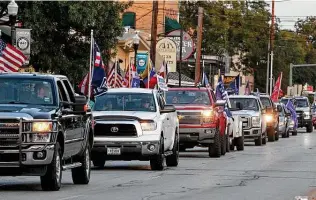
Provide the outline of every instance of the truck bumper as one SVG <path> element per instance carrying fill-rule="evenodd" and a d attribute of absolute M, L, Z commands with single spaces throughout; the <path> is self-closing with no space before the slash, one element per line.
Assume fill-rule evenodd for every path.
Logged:
<path fill-rule="evenodd" d="M 180 139 L 180 144 L 193 143 L 193 144 L 204 143 L 212 143 L 216 130 L 216 128 L 180 128 L 180 133 L 179 131 Z"/>
<path fill-rule="evenodd" d="M 150 157 L 158 154 L 160 149 L 160 135 L 148 135 L 135 138 L 113 138 L 99 137 L 95 137 L 94 141 L 94 145 L 92 151 L 92 159 L 96 159 L 99 156 L 105 156 L 107 160 L 148 160 Z"/>
<path fill-rule="evenodd" d="M 243 130 L 244 136 L 244 141 L 247 142 L 253 142 L 253 140 L 258 138 L 262 133 L 261 132 L 261 128 L 251 128 L 253 129 L 249 129 Z"/>
<path fill-rule="evenodd" d="M 298 121 L 298 126 L 299 128 L 308 126 L 310 123 L 314 123 L 312 121 L 312 119 L 305 119 L 301 117 L 300 117 Z"/>

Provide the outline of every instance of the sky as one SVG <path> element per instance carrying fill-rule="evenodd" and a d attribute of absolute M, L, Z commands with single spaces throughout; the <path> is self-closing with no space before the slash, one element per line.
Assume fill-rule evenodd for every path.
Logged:
<path fill-rule="evenodd" d="M 281 22 L 281 27 L 285 29 L 294 29 L 294 25 L 298 18 L 304 18 L 307 16 L 316 16 L 316 0 L 275 0 L 275 13 L 276 17 L 280 18 Z M 270 4 L 271 0 L 266 1 Z"/>

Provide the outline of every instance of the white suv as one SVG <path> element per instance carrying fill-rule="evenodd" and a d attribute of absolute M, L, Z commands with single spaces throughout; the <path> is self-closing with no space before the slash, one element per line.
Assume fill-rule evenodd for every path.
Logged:
<path fill-rule="evenodd" d="M 231 107 L 231 111 L 234 116 L 238 116 L 242 119 L 242 124 L 244 139 L 245 142 L 255 142 L 255 145 L 260 146 L 263 144 L 266 144 L 267 135 L 266 130 L 266 123 L 264 119 L 265 110 L 259 98 L 260 97 L 249 95 L 234 95 L 229 97 L 228 101 Z"/>
<path fill-rule="evenodd" d="M 175 108 L 171 105 L 166 105 L 163 97 L 158 91 L 154 90 L 134 88 L 118 88 L 108 90 L 107 94 L 97 97 L 93 110 L 93 114 L 95 123 L 94 130 L 94 146 L 92 150 L 92 160 L 94 165 L 98 167 L 103 167 L 106 160 L 140 160 L 144 161 L 149 160 L 152 170 L 164 170 L 164 162 L 169 166 L 177 166 L 179 154 L 179 124 Z"/>

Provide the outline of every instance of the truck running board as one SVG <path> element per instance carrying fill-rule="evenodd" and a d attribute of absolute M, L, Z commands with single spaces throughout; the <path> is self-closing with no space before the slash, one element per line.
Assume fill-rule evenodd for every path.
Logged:
<path fill-rule="evenodd" d="M 82 165 L 82 163 L 78 162 L 70 164 L 68 164 L 63 166 L 62 169 L 65 170 L 71 169 L 74 168 L 81 167 Z"/>

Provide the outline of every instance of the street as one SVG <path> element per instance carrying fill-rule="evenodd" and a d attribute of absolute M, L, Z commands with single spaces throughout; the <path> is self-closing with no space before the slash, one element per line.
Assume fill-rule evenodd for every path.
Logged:
<path fill-rule="evenodd" d="M 70 172 L 66 171 L 63 175 L 63 184 L 60 192 L 42 192 L 38 177 L 1 177 L 0 182 L 0 200 L 18 200 L 22 199 L 43 200 L 66 200 L 71 199 L 80 200 L 109 199 L 132 200 L 141 199 L 145 200 L 154 199 L 179 199 L 183 200 L 190 199 L 229 199 L 233 198 L 237 200 L 248 199 L 280 199 L 284 200 L 295 199 L 295 196 L 302 196 L 313 193 L 316 188 L 316 171 L 315 167 L 316 161 L 316 132 L 309 134 L 302 131 L 296 136 L 292 136 L 273 143 L 269 143 L 265 146 L 257 147 L 250 144 L 245 147 L 245 151 L 239 152 L 231 152 L 218 159 L 209 159 L 206 149 L 198 148 L 181 154 L 179 168 L 169 168 L 162 172 L 156 172 L 150 171 L 149 162 L 107 162 L 105 169 L 101 170 L 93 169 L 89 185 L 79 186 L 73 185 Z"/>

